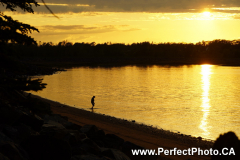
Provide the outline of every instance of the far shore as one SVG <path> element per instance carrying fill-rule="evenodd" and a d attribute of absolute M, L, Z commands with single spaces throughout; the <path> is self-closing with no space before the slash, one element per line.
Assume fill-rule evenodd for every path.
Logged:
<path fill-rule="evenodd" d="M 37 98 L 50 104 L 52 110 L 54 114 L 59 114 L 63 116 L 67 116 L 69 121 L 82 126 L 87 124 L 94 125 L 108 133 L 114 134 L 122 138 L 126 141 L 129 141 L 143 147 L 147 149 L 157 149 L 161 147 L 165 149 L 172 149 L 176 148 L 181 150 L 195 147 L 203 150 L 212 148 L 214 142 L 205 140 L 200 137 L 193 137 L 189 135 L 185 135 L 172 132 L 165 130 L 154 128 L 153 127 L 122 119 L 120 119 L 102 114 L 94 113 L 90 111 L 85 110 L 72 107 L 53 101 L 34 95 L 32 95 L 33 98 Z M 200 156 L 196 154 L 195 155 L 181 156 L 168 156 L 162 155 L 161 158 L 168 159 L 179 160 L 183 159 L 184 160 L 189 159 L 193 160 L 204 159 L 208 160 L 212 157 L 208 156 Z"/>
<path fill-rule="evenodd" d="M 222 66 L 230 66 L 239 67 L 240 65 L 239 59 L 223 60 L 181 60 L 172 60 L 160 61 L 156 59 L 155 60 L 146 58 L 126 59 L 119 58 L 113 59 L 115 58 L 99 58 L 101 59 L 91 58 L 65 57 L 64 59 L 58 58 L 53 58 L 55 59 L 49 58 L 50 59 L 44 58 L 39 58 L 41 57 L 36 58 L 32 57 L 27 60 L 23 57 L 23 61 L 27 62 L 27 63 L 39 66 L 51 67 L 56 68 L 62 68 L 85 67 L 119 67 L 132 65 L 135 66 L 150 66 L 154 65 L 165 66 L 176 66 L 193 65 L 197 65 L 208 64 Z"/>

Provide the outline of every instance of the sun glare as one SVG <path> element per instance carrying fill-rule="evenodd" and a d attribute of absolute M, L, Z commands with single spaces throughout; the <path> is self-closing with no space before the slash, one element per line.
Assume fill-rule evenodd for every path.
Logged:
<path fill-rule="evenodd" d="M 204 14 L 203 15 L 206 17 L 210 18 L 211 14 L 210 12 L 206 11 L 202 13 Z"/>

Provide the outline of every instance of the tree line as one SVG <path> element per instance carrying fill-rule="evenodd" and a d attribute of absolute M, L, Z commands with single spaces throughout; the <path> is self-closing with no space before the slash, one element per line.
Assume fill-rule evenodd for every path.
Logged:
<path fill-rule="evenodd" d="M 30 57 L 64 57 L 101 58 L 115 57 L 124 58 L 149 58 L 161 60 L 177 60 L 175 59 L 184 60 L 218 60 L 235 59 L 240 58 L 240 40 L 219 40 L 208 41 L 204 41 L 193 44 L 194 43 L 159 43 L 157 44 L 148 42 L 134 43 L 130 44 L 116 43 L 110 43 L 96 44 L 95 42 L 89 43 L 73 43 L 65 41 L 59 42 L 58 44 L 54 44 L 50 42 L 47 42 L 29 45 L 25 45 L 13 43 L 9 43 L 7 48 L 11 48 L 14 53 L 19 56 Z"/>

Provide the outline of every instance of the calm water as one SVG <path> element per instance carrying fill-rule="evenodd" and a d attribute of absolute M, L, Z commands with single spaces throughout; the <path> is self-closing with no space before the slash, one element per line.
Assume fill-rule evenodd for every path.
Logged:
<path fill-rule="evenodd" d="M 46 89 L 35 94 L 56 101 L 80 108 L 90 110 L 91 105 L 90 101 L 92 96 L 96 96 L 95 101 L 96 107 L 93 111 L 121 118 L 132 120 L 165 129 L 195 136 L 200 136 L 210 139 L 215 139 L 222 133 L 229 131 L 234 131 L 240 137 L 240 67 L 229 67 L 209 65 L 192 65 L 194 66 L 171 67 L 156 66 L 142 67 L 131 66 L 107 68 L 89 68 L 83 67 L 71 69 L 65 72 L 49 76 L 44 76 L 44 83 L 48 84 Z"/>

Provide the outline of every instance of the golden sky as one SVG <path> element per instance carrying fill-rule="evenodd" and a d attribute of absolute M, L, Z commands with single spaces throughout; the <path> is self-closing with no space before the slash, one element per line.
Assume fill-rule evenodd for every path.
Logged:
<path fill-rule="evenodd" d="M 60 19 L 55 18 L 40 2 L 40 7 L 34 7 L 35 13 L 33 14 L 25 13 L 19 10 L 15 12 L 10 12 L 0 5 L 0 10 L 6 14 L 21 22 L 33 25 L 39 29 L 40 33 L 30 34 L 36 41 L 57 43 L 64 40 L 71 42 L 91 42 L 102 43 L 106 42 L 119 43 L 132 43 L 148 41 L 156 43 L 167 42 L 180 42 L 193 43 L 201 41 L 208 41 L 216 39 L 224 39 L 229 40 L 240 39 L 240 0 L 163 0 L 44 0 L 47 4 Z"/>

